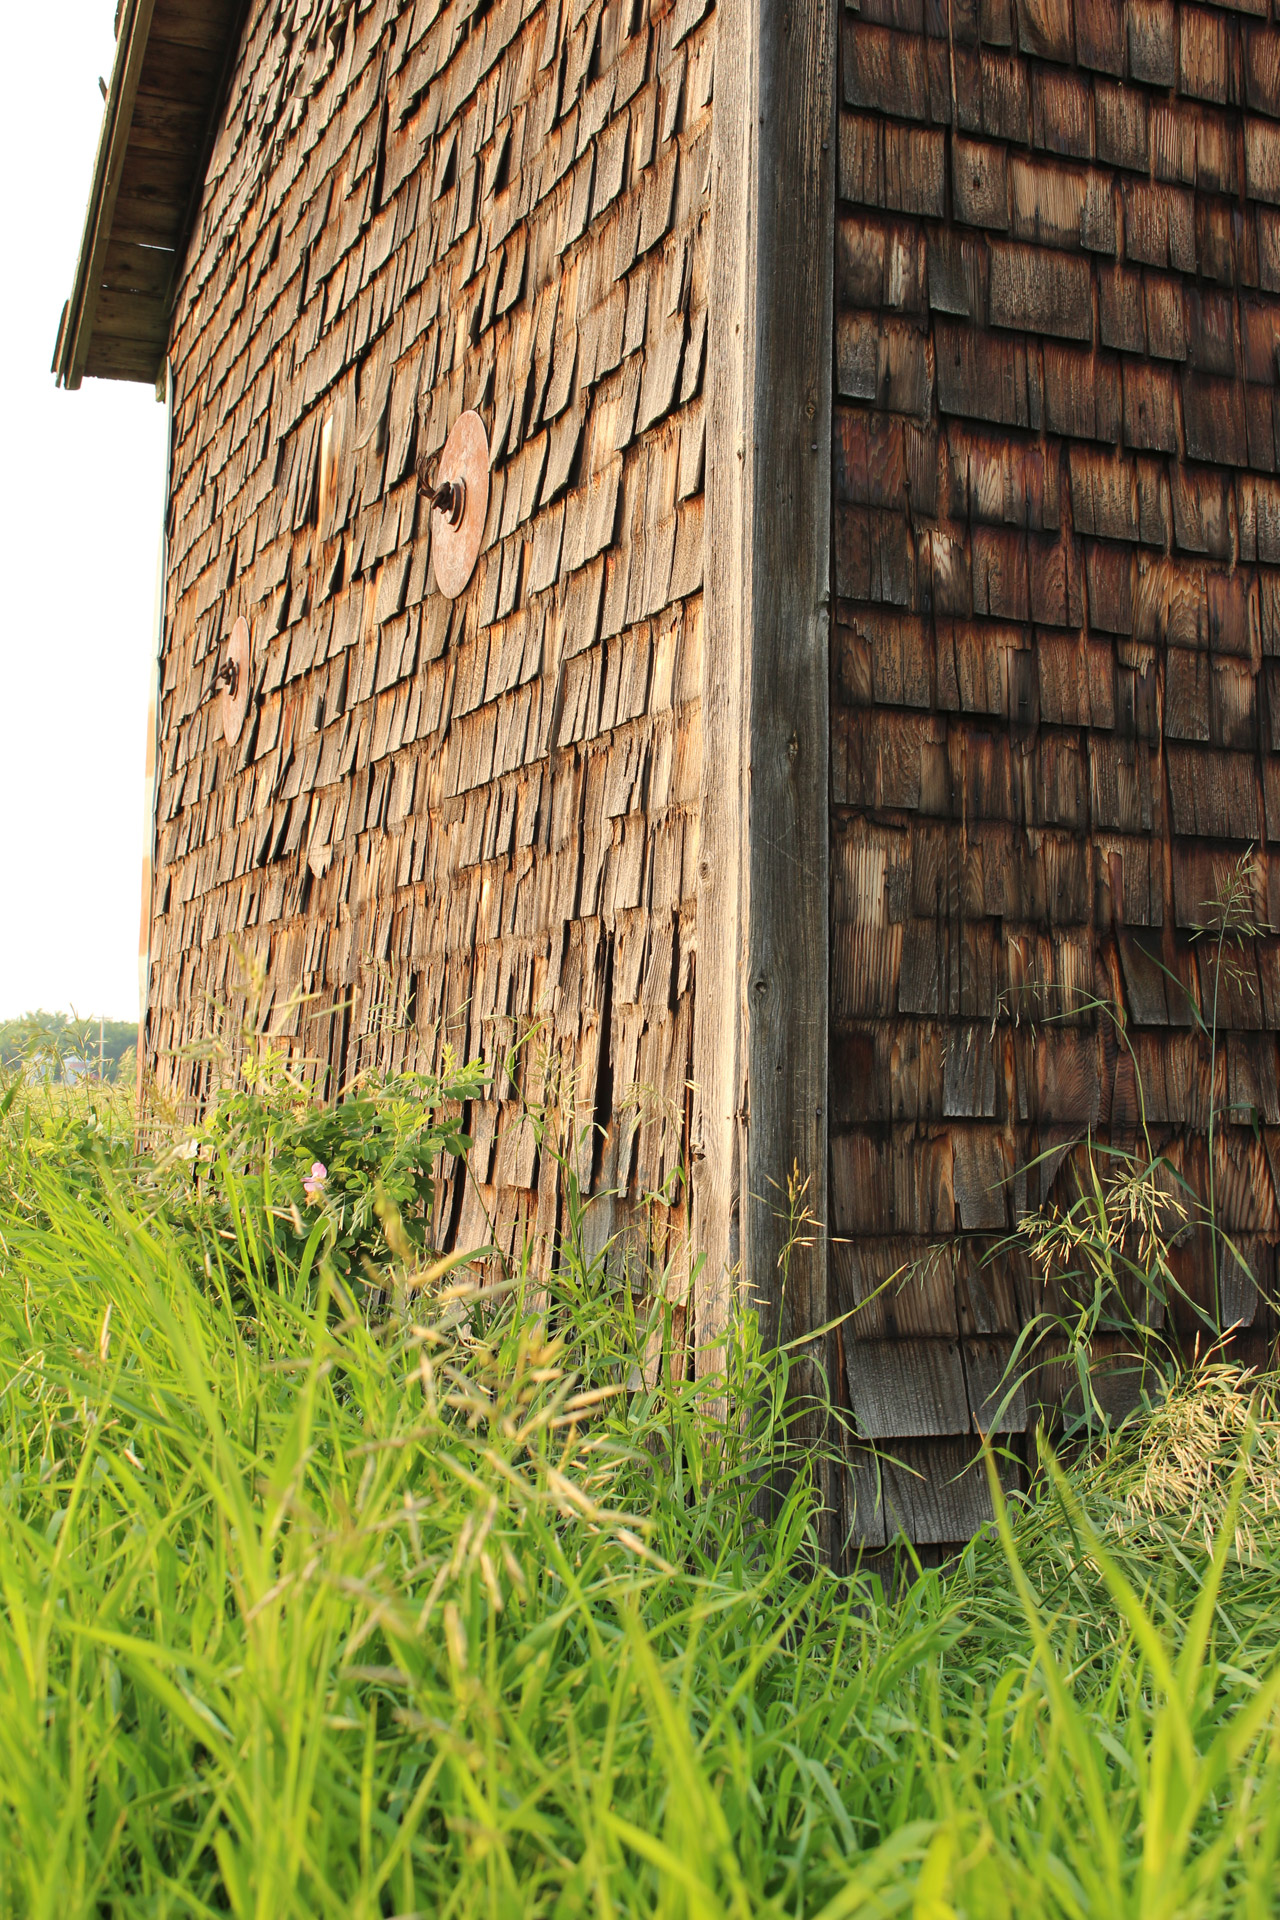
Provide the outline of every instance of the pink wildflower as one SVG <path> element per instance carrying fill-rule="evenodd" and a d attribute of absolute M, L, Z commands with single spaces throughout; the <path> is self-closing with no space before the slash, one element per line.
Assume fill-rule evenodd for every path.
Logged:
<path fill-rule="evenodd" d="M 303 1188 L 309 1202 L 315 1202 L 322 1198 L 327 1176 L 327 1169 L 323 1163 L 317 1161 L 312 1164 L 311 1175 L 303 1180 Z"/>

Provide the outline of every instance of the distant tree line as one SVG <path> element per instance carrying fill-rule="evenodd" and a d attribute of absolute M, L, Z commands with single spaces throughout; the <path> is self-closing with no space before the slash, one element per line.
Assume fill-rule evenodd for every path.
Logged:
<path fill-rule="evenodd" d="M 8 1071 L 23 1067 L 31 1075 L 59 1082 L 70 1082 L 97 1075 L 100 1067 L 105 1081 L 133 1078 L 137 1033 L 137 1022 L 91 1018 L 39 1009 L 0 1024 L 0 1069 Z"/>

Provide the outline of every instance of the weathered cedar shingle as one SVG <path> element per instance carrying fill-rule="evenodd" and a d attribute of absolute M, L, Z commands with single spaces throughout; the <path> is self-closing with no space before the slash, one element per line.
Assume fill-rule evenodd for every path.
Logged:
<path fill-rule="evenodd" d="M 1053 1299 L 999 1241 L 1025 1207 L 1068 1193 L 1087 1133 L 1132 1145 L 1145 1118 L 1185 1176 L 1205 1192 L 1209 1053 L 1191 1012 L 1212 1002 L 1210 943 L 1191 940 L 1238 858 L 1255 849 L 1255 919 L 1280 924 L 1280 700 L 1269 663 L 1280 653 L 1276 384 L 1280 312 L 1280 36 L 1266 22 L 1170 0 L 1022 0 L 944 29 L 898 12 L 846 17 L 840 51 L 834 336 L 832 770 L 832 1263 L 854 1421 L 923 1478 L 886 1468 L 878 1506 L 868 1462 L 849 1475 L 855 1534 L 874 1546 L 903 1518 L 917 1541 L 958 1540 L 986 1506 L 977 1477 L 954 1478 L 997 1405 L 996 1384 L 1017 1328 Z M 1254 940 L 1220 995 L 1220 1192 L 1252 1249 L 1231 1297 L 1244 1325 L 1263 1327 L 1257 1277 L 1273 1274 L 1280 1154 L 1267 1155 L 1276 1096 L 1277 940 Z M 1209 1300 L 1207 1239 L 1193 1233 L 1175 1254 L 1188 1301 Z M 1004 1412 L 1018 1426 L 1069 1386 L 1055 1361 Z M 886 355 L 897 328 L 926 377 L 894 385 Z M 916 156 L 909 187 L 890 169 L 889 151 Z M 947 177 L 931 142 L 952 125 Z"/>
<path fill-rule="evenodd" d="M 667 1116 L 620 1178 L 624 1205 L 680 1159 L 692 1016 L 693 872 L 665 852 L 690 815 L 698 784 L 654 777 L 655 758 L 697 755 L 697 680 L 635 671 L 610 686 L 601 626 L 605 552 L 614 550 L 619 658 L 650 650 L 649 618 L 664 616 L 670 662 L 696 624 L 701 577 L 700 363 L 706 318 L 690 331 L 688 289 L 701 287 L 714 14 L 687 0 L 663 21 L 613 6 L 600 30 L 597 78 L 586 74 L 599 10 L 577 28 L 558 5 L 505 2 L 463 31 L 470 8 L 380 0 L 358 12 L 334 0 L 308 12 L 261 0 L 246 29 L 176 305 L 174 447 L 149 1042 L 165 1084 L 188 1100 L 207 1084 L 173 1049 L 206 1033 L 214 1002 L 243 1007 L 237 945 L 266 966 L 272 1004 L 303 1055 L 338 1078 L 483 1050 L 491 1061 L 549 1017 L 559 1050 L 525 1080 L 561 1106 L 566 1140 L 591 1117 L 602 1059 L 620 1112 L 644 1078 Z M 411 478 L 415 454 L 435 454 L 463 405 L 480 406 L 493 437 L 492 513 L 473 585 L 453 608 L 432 590 L 427 522 Z M 459 1241 L 517 1248 L 524 1229 L 555 1230 L 556 1190 L 519 1115 L 517 1085 L 500 1074 L 478 1130 L 475 1179 L 443 1213 Z M 233 758 L 199 702 L 222 639 L 241 610 L 251 619 L 261 706 Z M 642 926 L 624 1002 L 605 990 L 624 915 Z M 613 783 L 610 815 L 582 812 L 588 754 Z M 590 948 L 590 980 L 574 995 L 554 954 Z M 313 996 L 297 1019 L 280 1013 L 297 993 Z M 662 898 L 652 933 L 641 900 Z"/>

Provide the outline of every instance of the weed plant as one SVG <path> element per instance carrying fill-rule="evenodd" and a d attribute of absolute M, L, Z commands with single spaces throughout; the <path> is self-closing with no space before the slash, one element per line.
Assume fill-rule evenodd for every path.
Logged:
<path fill-rule="evenodd" d="M 371 1920 L 373 1916 L 882 1916 L 1016 1920 L 1274 1914 L 1280 1894 L 1276 1621 L 1280 1618 L 1280 1412 L 1273 1387 L 1217 1367 L 1175 1383 L 1154 1420 L 1065 1474 L 1047 1454 L 1042 1481 L 948 1572 L 926 1571 L 888 1598 L 874 1579 L 842 1581 L 818 1562 L 817 1462 L 790 1438 L 789 1354 L 764 1350 L 753 1314 L 740 1313 L 721 1370 L 683 1368 L 663 1318 L 583 1254 L 582 1201 L 566 1173 L 571 1230 L 552 1279 L 439 1260 L 431 1248 L 432 1168 L 466 1146 L 456 1114 L 475 1077 L 362 1088 L 362 1107 L 322 1118 L 288 1083 L 262 1075 L 221 1100 L 193 1134 L 143 1156 L 108 1094 L 51 1099 L 12 1085 L 0 1115 L 0 1902 L 4 1915 Z M 766 1475 L 780 1488 L 766 1526 L 757 1494 Z"/>
<path fill-rule="evenodd" d="M 1062 1389 L 1058 1413 L 1069 1441 L 1090 1446 L 1111 1438 L 1120 1408 L 1147 1414 L 1192 1360 L 1221 1351 L 1239 1325 L 1228 1309 L 1224 1279 L 1231 1278 L 1235 1300 L 1253 1295 L 1274 1313 L 1280 1305 L 1259 1285 L 1248 1257 L 1227 1230 L 1217 1199 L 1223 1121 L 1258 1130 L 1262 1115 L 1242 1102 L 1220 1099 L 1224 1007 L 1257 998 L 1256 945 L 1274 930 L 1259 914 L 1264 877 L 1253 848 L 1218 870 L 1213 898 L 1202 902 L 1191 930 L 1191 947 L 1200 964 L 1188 980 L 1149 951 L 1145 958 L 1164 980 L 1171 1002 L 1197 1037 L 1204 1076 L 1205 1192 L 1186 1176 L 1177 1144 L 1156 1145 L 1150 1125 L 1142 1069 L 1124 1008 L 1114 1001 L 1055 982 L 1034 982 L 1001 1000 L 998 1018 L 1047 1030 L 1061 1021 L 1093 1020 L 1110 1030 L 1111 1043 L 1127 1057 L 1134 1107 L 1125 1139 L 1100 1140 L 1090 1127 L 1074 1140 L 1053 1144 L 1017 1168 L 1018 1181 L 1052 1185 L 1065 1158 L 1062 1194 L 1039 1206 L 1015 1205 L 1016 1226 L 989 1247 L 984 1263 L 1027 1265 L 1033 1279 L 1030 1306 L 1008 1356 L 989 1419 L 994 1432 L 1016 1399 L 1038 1400 L 1042 1370 L 1059 1376 Z M 1194 1234 L 1208 1253 L 1208 1285 L 1197 1298 L 1179 1280 L 1175 1249 Z M 942 1250 L 935 1247 L 887 1277 L 876 1293 L 906 1290 L 923 1282 Z"/>

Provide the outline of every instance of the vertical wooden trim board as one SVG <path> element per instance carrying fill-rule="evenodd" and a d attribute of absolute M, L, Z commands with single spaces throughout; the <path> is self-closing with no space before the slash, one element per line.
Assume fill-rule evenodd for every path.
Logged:
<path fill-rule="evenodd" d="M 744 1266 L 755 1295 L 766 1299 L 778 1334 L 788 1340 L 822 1325 L 828 1316 L 826 1231 L 811 1232 L 792 1250 L 782 1299 L 779 1266 L 788 1234 L 786 1181 L 794 1168 L 807 1183 L 804 1203 L 825 1230 L 827 1178 L 828 965 L 829 623 L 833 190 L 830 135 L 834 49 L 833 9 L 828 3 L 793 9 L 768 0 L 760 8 L 754 404 L 755 475 L 750 499 L 752 594 L 748 802 L 747 1105 Z"/>
<path fill-rule="evenodd" d="M 806 1182 L 805 1205 L 825 1224 L 828 963 L 829 619 L 833 195 L 832 148 L 834 9 L 825 3 L 794 11 L 760 0 L 720 0 L 712 168 L 713 255 L 708 382 L 707 650 L 703 692 L 704 749 L 699 872 L 699 981 L 695 1071 L 701 1107 L 695 1186 L 695 1237 L 706 1258 L 697 1315 L 703 1349 L 726 1325 L 735 1271 L 765 1310 L 771 1330 L 791 1339 L 826 1321 L 826 1245 L 822 1230 L 792 1251 L 783 1300 L 781 1260 L 787 1237 L 787 1180 L 794 1167 Z"/>
<path fill-rule="evenodd" d="M 162 376 L 163 398 L 166 409 L 164 501 L 158 551 L 151 682 L 148 703 L 144 782 L 144 841 L 141 873 L 138 972 L 139 1009 L 136 1060 L 136 1092 L 138 1116 L 141 1120 L 148 1053 L 148 1000 L 150 977 L 156 847 L 159 721 L 162 692 L 174 419 L 172 365 L 166 355 Z"/>
<path fill-rule="evenodd" d="M 711 143 L 711 253 L 709 273 L 706 445 L 705 639 L 701 696 L 702 746 L 697 877 L 697 981 L 693 1052 L 695 1113 L 692 1134 L 693 1243 L 703 1262 L 695 1298 L 695 1342 L 700 1367 L 715 1370 L 740 1268 L 741 1129 L 746 1097 L 743 1062 L 746 727 L 751 620 L 750 517 L 755 462 L 745 456 L 752 445 L 755 269 L 752 194 L 757 118 L 756 0 L 717 0 L 717 72 Z"/>

